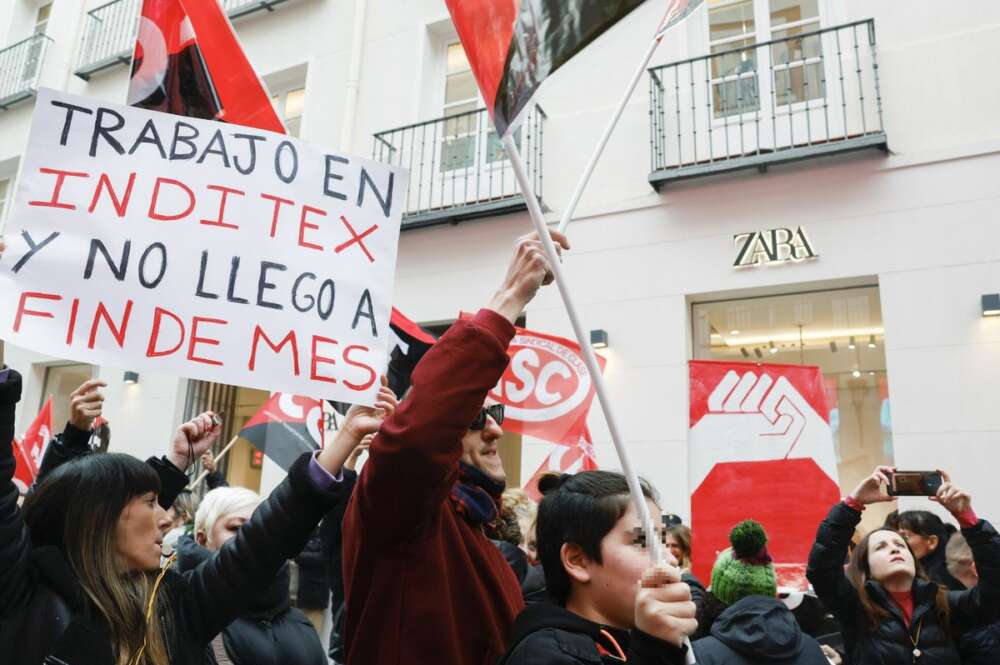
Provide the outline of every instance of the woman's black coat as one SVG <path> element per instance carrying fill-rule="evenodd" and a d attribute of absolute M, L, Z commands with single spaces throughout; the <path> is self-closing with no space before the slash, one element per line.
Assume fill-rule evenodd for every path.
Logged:
<path fill-rule="evenodd" d="M 879 583 L 869 580 L 866 585 L 868 596 L 890 614 L 875 631 L 871 631 L 857 592 L 845 575 L 844 564 L 850 540 L 862 515 L 843 503 L 837 503 L 819 527 L 816 540 L 809 557 L 807 576 L 821 601 L 841 623 L 848 663 L 856 665 L 891 665 L 912 663 L 916 632 L 920 631 L 917 647 L 922 654 L 917 662 L 921 665 L 961 665 L 956 638 L 993 620 L 1000 605 L 1000 536 L 985 519 L 962 531 L 972 551 L 980 576 L 980 583 L 976 588 L 964 591 L 948 591 L 947 598 L 951 613 L 950 630 L 939 622 L 934 603 L 938 584 L 917 578 L 913 585 L 914 610 L 909 628 L 905 623 L 901 612 Z"/>

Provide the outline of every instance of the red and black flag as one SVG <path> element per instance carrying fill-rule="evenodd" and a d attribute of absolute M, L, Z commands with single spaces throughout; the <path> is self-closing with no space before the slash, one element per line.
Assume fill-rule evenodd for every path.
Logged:
<path fill-rule="evenodd" d="M 302 453 L 317 450 L 322 446 L 322 435 L 324 423 L 322 402 L 318 400 L 285 393 L 274 393 L 258 412 L 251 418 L 240 432 L 239 436 L 248 440 L 252 445 L 287 471 L 290 466 Z"/>
<path fill-rule="evenodd" d="M 502 135 L 507 133 L 544 79 L 645 0 L 445 0 L 497 132 Z"/>
<path fill-rule="evenodd" d="M 216 0 L 143 0 L 138 36 L 134 52 L 128 99 L 130 105 L 173 114 L 228 122 L 283 133 L 285 129 L 274 109 L 262 83 L 247 60 L 229 21 Z"/>

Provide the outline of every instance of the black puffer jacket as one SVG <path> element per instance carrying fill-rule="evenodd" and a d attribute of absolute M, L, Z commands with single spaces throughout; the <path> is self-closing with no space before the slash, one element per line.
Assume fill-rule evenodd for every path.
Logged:
<path fill-rule="evenodd" d="M 289 589 L 290 574 L 286 564 L 266 586 L 256 585 L 258 594 L 245 612 L 226 627 L 221 634 L 226 653 L 234 665 L 327 665 L 327 659 L 315 628 L 301 611 L 291 607 Z M 178 572 L 193 571 L 206 564 L 215 554 L 199 545 L 189 536 L 184 536 L 176 544 Z M 211 649 L 207 649 L 206 663 L 214 665 L 218 662 Z"/>
<path fill-rule="evenodd" d="M 1000 536 L 985 519 L 962 531 L 972 551 L 980 576 L 980 584 L 972 590 L 948 592 L 951 620 L 950 631 L 938 621 L 934 603 L 938 585 L 921 579 L 914 580 L 913 589 L 914 609 L 910 627 L 905 623 L 901 612 L 878 582 L 868 581 L 866 590 L 872 600 L 890 613 L 873 633 L 868 627 L 868 620 L 855 589 L 845 576 L 843 565 L 852 535 L 861 518 L 860 513 L 838 502 L 819 527 L 816 541 L 810 554 L 807 575 L 821 601 L 841 623 L 848 663 L 856 665 L 889 665 L 912 663 L 916 630 L 921 630 L 917 646 L 921 652 L 920 665 L 959 665 L 961 661 L 956 641 L 969 631 L 988 624 L 1000 606 Z"/>
<path fill-rule="evenodd" d="M 38 665 L 50 654 L 70 665 L 111 665 L 114 661 L 107 628 L 86 599 L 79 584 L 59 549 L 52 547 L 34 547 L 17 505 L 17 490 L 12 480 L 15 463 L 11 449 L 15 404 L 20 398 L 20 377 L 14 372 L 0 376 L 0 653 L 4 663 Z M 172 569 L 163 577 L 161 593 L 166 593 L 171 614 L 166 621 L 171 627 L 166 637 L 172 665 L 202 665 L 205 645 L 253 602 L 255 587 L 261 579 L 271 579 L 285 561 L 301 549 L 313 528 L 336 498 L 334 492 L 321 491 L 308 476 L 309 459 L 306 454 L 292 466 L 287 477 L 217 556 L 200 569 L 184 576 Z M 149 460 L 161 479 L 160 505 L 169 506 L 186 483 L 186 476 L 165 460 Z"/>
<path fill-rule="evenodd" d="M 697 663 L 704 665 L 828 665 L 828 661 L 815 639 L 803 633 L 791 612 L 779 600 L 762 596 L 748 596 L 728 607 L 715 621 L 708 636 L 694 642 L 693 647 Z"/>
<path fill-rule="evenodd" d="M 637 631 L 631 632 L 594 623 L 550 602 L 541 602 L 526 607 L 517 617 L 507 653 L 501 658 L 497 665 L 619 665 L 623 662 L 617 655 L 620 649 L 627 657 L 628 665 L 684 665 L 686 650 Z"/>
<path fill-rule="evenodd" d="M 995 622 L 988 625 L 971 630 L 962 635 L 959 640 L 959 648 L 962 665 L 1000 665 L 1000 622 Z"/>

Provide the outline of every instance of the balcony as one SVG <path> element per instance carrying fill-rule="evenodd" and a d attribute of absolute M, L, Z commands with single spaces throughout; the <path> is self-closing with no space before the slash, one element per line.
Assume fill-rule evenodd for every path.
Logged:
<path fill-rule="evenodd" d="M 373 159 L 409 169 L 410 177 L 402 226 L 404 230 L 526 210 L 526 205 L 503 148 L 485 109 L 480 109 L 381 132 L 374 135 Z M 525 162 L 535 195 L 542 200 L 542 152 L 545 112 L 535 105 L 514 135 Z"/>
<path fill-rule="evenodd" d="M 75 74 L 85 80 L 89 80 L 92 75 L 120 64 L 127 64 L 131 59 L 135 43 L 141 0 L 113 0 L 87 12 L 78 63 Z M 223 0 L 222 4 L 231 20 L 262 10 L 273 11 L 275 6 L 281 4 L 287 0 Z"/>
<path fill-rule="evenodd" d="M 656 190 L 672 181 L 752 168 L 765 172 L 770 165 L 865 149 L 888 150 L 882 111 L 874 22 L 869 19 L 695 58 L 650 69 L 651 173 L 648 180 Z"/>
<path fill-rule="evenodd" d="M 52 39 L 40 33 L 0 50 L 0 110 L 6 111 L 10 106 L 33 97 L 37 93 L 38 82 L 43 66 L 48 47 L 52 43 Z"/>

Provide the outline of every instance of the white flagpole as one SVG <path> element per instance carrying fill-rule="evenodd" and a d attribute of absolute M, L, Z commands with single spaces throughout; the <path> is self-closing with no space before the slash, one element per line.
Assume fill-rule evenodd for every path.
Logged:
<path fill-rule="evenodd" d="M 580 177 L 557 228 L 560 233 L 564 233 L 572 219 L 578 204 L 604 150 L 647 66 L 663 37 L 663 33 L 659 31 L 650 44 L 612 116 Z"/>
<path fill-rule="evenodd" d="M 508 132 L 501 138 L 516 178 L 526 201 L 530 216 L 542 243 L 576 337 L 583 353 L 586 366 L 593 379 L 598 400 L 601 406 L 640 520 L 653 564 L 660 562 L 661 545 L 636 473 L 628 456 L 607 392 L 597 359 L 574 305 L 562 269 L 558 253 L 551 238 L 539 203 L 530 185 L 523 160 L 512 137 L 512 132 Z"/>

